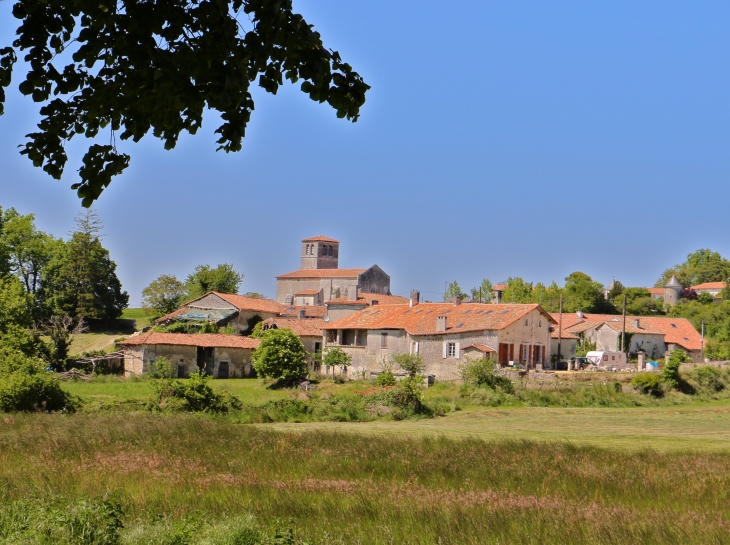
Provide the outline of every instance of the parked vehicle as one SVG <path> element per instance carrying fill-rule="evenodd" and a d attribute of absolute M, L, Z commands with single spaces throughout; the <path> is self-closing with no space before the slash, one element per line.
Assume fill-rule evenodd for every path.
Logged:
<path fill-rule="evenodd" d="M 621 367 L 626 366 L 627 362 L 625 353 L 620 352 L 600 351 L 591 351 L 586 354 L 586 359 L 592 364 L 601 367 L 609 367 L 611 368 L 617 366 Z"/>

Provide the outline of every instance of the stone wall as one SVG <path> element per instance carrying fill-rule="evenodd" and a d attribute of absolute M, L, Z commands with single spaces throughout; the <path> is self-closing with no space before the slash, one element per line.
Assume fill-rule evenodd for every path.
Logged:
<path fill-rule="evenodd" d="M 385 273 L 381 268 L 374 264 L 373 266 L 359 275 L 359 288 L 361 292 L 366 293 L 390 294 L 390 276 Z"/>
<path fill-rule="evenodd" d="M 129 350 L 141 359 L 133 358 L 125 358 L 125 375 L 140 375 L 148 373 L 157 358 L 164 357 L 168 359 L 172 366 L 173 375 L 187 377 L 198 371 L 198 349 L 194 346 L 172 345 L 143 345 L 141 349 Z M 221 362 L 227 362 L 229 365 L 228 378 L 239 378 L 251 375 L 252 370 L 251 363 L 251 350 L 242 348 L 227 348 L 217 347 L 212 349 L 212 367 L 207 370 L 214 378 L 219 376 Z"/>

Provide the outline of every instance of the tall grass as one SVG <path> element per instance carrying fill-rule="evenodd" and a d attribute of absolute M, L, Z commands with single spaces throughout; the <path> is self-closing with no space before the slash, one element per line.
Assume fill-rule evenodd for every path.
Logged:
<path fill-rule="evenodd" d="M 115 498 L 123 514 L 119 541 L 133 543 L 136 536 L 159 536 L 146 542 L 163 543 L 166 533 L 199 528 L 179 543 L 203 543 L 200 537 L 240 523 L 240 517 L 252 516 L 263 527 L 290 519 L 297 534 L 311 543 L 413 544 L 440 543 L 727 543 L 730 533 L 730 456 L 724 453 L 622 451 L 557 443 L 517 441 L 487 442 L 475 439 L 417 438 L 326 433 L 289 434 L 234 424 L 225 419 L 177 415 L 79 415 L 68 417 L 60 415 L 6 415 L 0 423 L 0 488 L 4 504 L 50 498 L 73 505 L 85 498 Z M 230 543 L 212 538 L 205 543 Z"/>

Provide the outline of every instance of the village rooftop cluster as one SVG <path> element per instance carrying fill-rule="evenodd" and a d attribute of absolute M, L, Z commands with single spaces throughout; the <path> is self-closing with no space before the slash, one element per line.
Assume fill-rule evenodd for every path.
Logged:
<path fill-rule="evenodd" d="M 186 303 L 174 312 L 158 319 L 158 324 L 170 324 L 174 322 L 207 323 L 232 327 L 236 335 L 141 332 L 119 343 L 125 354 L 125 374 L 144 374 L 157 357 L 163 356 L 172 363 L 178 377 L 187 377 L 200 369 L 217 378 L 245 377 L 252 375 L 251 354 L 261 341 L 249 336 L 259 321 L 264 329 L 288 328 L 299 337 L 307 351 L 314 354 L 336 346 L 352 357 L 352 366 L 338 371 L 353 377 L 371 376 L 378 373 L 398 354 L 420 355 L 426 366 L 426 373 L 438 380 L 458 379 L 460 365 L 468 358 L 490 358 L 499 366 L 513 366 L 527 370 L 554 370 L 574 356 L 579 341 L 595 344 L 595 351 L 608 353 L 614 361 L 597 362 L 607 367 L 613 364 L 629 368 L 625 358 L 615 356 L 623 341 L 627 344 L 621 352 L 640 355 L 638 369 L 642 368 L 645 358 L 659 358 L 676 349 L 682 349 L 696 362 L 702 358 L 703 338 L 687 319 L 672 317 L 646 317 L 591 314 L 581 312 L 565 314 L 549 313 L 538 304 L 509 304 L 500 302 L 504 285 L 495 285 L 493 302 L 483 303 L 457 297 L 446 303 L 422 302 L 418 290 L 405 297 L 391 294 L 389 275 L 376 265 L 366 268 L 339 268 L 339 241 L 321 235 L 302 240 L 300 269 L 276 277 L 276 300 L 212 292 Z M 651 297 L 663 297 L 666 305 L 675 304 L 681 296 L 682 285 L 673 277 L 664 288 L 650 288 Z M 725 284 L 694 286 L 694 290 L 718 296 Z M 315 357 L 312 371 L 327 373 L 331 370 L 317 368 Z"/>

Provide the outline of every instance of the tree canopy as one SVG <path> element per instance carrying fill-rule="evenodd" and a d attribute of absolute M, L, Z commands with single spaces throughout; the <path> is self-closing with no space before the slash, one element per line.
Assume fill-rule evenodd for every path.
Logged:
<path fill-rule="evenodd" d="M 162 274 L 142 291 L 142 306 L 146 312 L 153 315 L 160 316 L 173 312 L 181 303 L 186 294 L 185 288 L 184 284 L 173 275 L 168 275 Z"/>
<path fill-rule="evenodd" d="M 194 299 L 210 291 L 235 294 L 243 281 L 244 275 L 235 270 L 232 264 L 219 264 L 214 268 L 207 264 L 203 265 L 198 265 L 185 281 L 185 287 L 188 299 Z"/>
<path fill-rule="evenodd" d="M 261 337 L 261 344 L 252 353 L 253 366 L 259 376 L 289 381 L 293 381 L 307 376 L 308 369 L 307 362 L 308 354 L 298 336 L 287 328 L 266 330 Z"/>
<path fill-rule="evenodd" d="M 456 297 L 465 297 L 466 295 L 461 288 L 456 280 L 449 283 L 446 289 L 444 294 L 443 299 L 446 302 Z"/>
<path fill-rule="evenodd" d="M 722 257 L 718 252 L 714 252 L 709 249 L 700 249 L 692 253 L 688 254 L 687 259 L 682 263 L 676 265 L 666 270 L 659 279 L 656 284 L 657 287 L 664 287 L 672 275 L 676 275 L 679 282 L 685 287 L 696 285 L 707 282 L 727 282 L 730 275 L 730 261 Z"/>
<path fill-rule="evenodd" d="M 79 169 L 80 180 L 72 185 L 85 206 L 90 207 L 115 176 L 126 170 L 131 157 L 117 149 L 117 138 L 137 142 L 150 131 L 164 142 L 165 149 L 174 149 L 181 132 L 193 134 L 201 127 L 205 109 L 217 111 L 223 123 L 216 129 L 218 149 L 228 152 L 239 151 L 254 105 L 250 87 L 255 80 L 266 91 L 275 95 L 284 78 L 294 83 L 302 79 L 301 90 L 313 100 L 333 106 L 338 117 L 356 121 L 369 86 L 336 51 L 326 49 L 318 32 L 292 9 L 292 0 L 167 0 L 158 2 L 129 0 L 16 0 L 12 14 L 21 22 L 12 45 L 0 49 L 0 116 L 17 56 L 23 52 L 31 68 L 19 86 L 20 92 L 41 104 L 39 130 L 29 134 L 21 152 L 55 179 L 60 179 L 68 159 L 65 146 L 77 134 L 93 140 L 105 129 L 107 144 L 91 143 Z"/>

